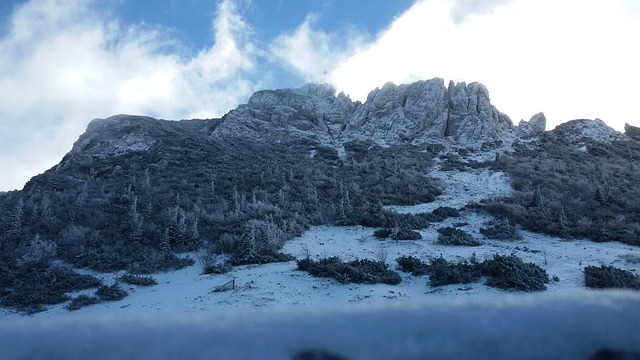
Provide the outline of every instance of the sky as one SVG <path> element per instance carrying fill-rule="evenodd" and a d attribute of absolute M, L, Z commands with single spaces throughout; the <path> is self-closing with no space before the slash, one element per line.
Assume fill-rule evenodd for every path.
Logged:
<path fill-rule="evenodd" d="M 390 81 L 398 84 L 439 77 L 447 81 L 481 82 L 488 88 L 493 104 L 517 123 L 541 111 L 546 114 L 548 130 L 565 121 L 580 118 L 600 118 L 616 130 L 623 130 L 624 124 L 640 125 L 640 106 L 637 106 L 640 56 L 636 41 L 640 32 L 640 1 L 631 0 L 292 0 L 5 0 L 0 3 L 0 191 L 19 189 L 32 177 L 57 164 L 93 119 L 122 113 L 147 115 L 165 119 L 206 118 L 219 117 L 243 103 L 258 89 L 297 88 L 308 82 L 328 82 L 355 100 L 365 100 L 368 92 Z"/>

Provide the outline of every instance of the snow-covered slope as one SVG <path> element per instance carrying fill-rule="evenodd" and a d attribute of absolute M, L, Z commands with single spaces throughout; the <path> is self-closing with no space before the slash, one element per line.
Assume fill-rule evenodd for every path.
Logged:
<path fill-rule="evenodd" d="M 320 349 L 350 359 L 499 358 L 549 358 L 584 359 L 604 348 L 640 352 L 640 295 L 636 292 L 589 290 L 585 288 L 582 270 L 588 265 L 611 265 L 638 273 L 640 269 L 640 256 L 637 248 L 619 243 L 596 243 L 584 240 L 569 241 L 522 231 L 522 240 L 510 242 L 483 239 L 478 230 L 491 218 L 463 209 L 460 218 L 450 218 L 421 232 L 424 239 L 417 241 L 379 240 L 372 236 L 373 228 L 315 226 L 302 236 L 287 243 L 283 250 L 299 258 L 337 256 L 345 259 L 384 259 L 392 268 L 399 256 L 410 255 L 425 259 L 440 256 L 450 260 L 467 259 L 474 254 L 480 260 L 496 254 L 514 254 L 545 269 L 551 277 L 557 277 L 543 294 L 525 294 L 508 292 L 486 286 L 482 282 L 433 288 L 427 285 L 428 278 L 402 273 L 403 281 L 397 285 L 342 285 L 331 279 L 319 279 L 297 270 L 295 262 L 238 267 L 226 275 L 201 275 L 199 265 L 172 272 L 152 275 L 159 284 L 151 287 L 127 286 L 129 296 L 121 301 L 107 302 L 70 312 L 59 306 L 29 317 L 0 310 L 0 346 L 6 359 L 69 358 L 92 358 L 289 359 L 306 350 Z M 431 173 L 446 184 L 447 190 L 433 203 L 415 207 L 394 207 L 399 212 L 429 211 L 438 206 L 462 207 L 487 197 L 508 195 L 510 183 L 504 174 L 483 169 L 460 172 L 436 170 Z M 437 228 L 455 224 L 484 242 L 480 247 L 452 247 L 436 244 Z M 224 292 L 213 292 L 214 288 L 235 280 L 235 289 Z M 120 274 L 101 274 L 108 285 Z"/>

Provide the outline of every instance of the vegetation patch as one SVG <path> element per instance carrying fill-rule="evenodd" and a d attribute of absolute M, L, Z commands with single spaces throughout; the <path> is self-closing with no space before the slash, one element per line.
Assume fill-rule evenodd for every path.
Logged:
<path fill-rule="evenodd" d="M 483 277 L 487 277 L 486 285 L 503 289 L 509 289 L 532 292 L 546 290 L 545 284 L 549 283 L 549 278 L 545 270 L 532 263 L 524 263 L 521 259 L 514 255 L 509 256 L 494 254 L 493 258 L 485 260 L 481 263 L 477 261 L 474 254 L 469 261 L 465 260 L 457 263 L 452 263 L 441 257 L 431 259 L 428 264 L 414 257 L 402 257 L 397 259 L 400 270 L 418 275 L 426 274 L 430 275 L 429 286 L 441 286 L 455 284 L 466 284 L 474 282 Z"/>
<path fill-rule="evenodd" d="M 449 207 L 438 207 L 432 211 L 432 214 L 444 218 L 454 217 L 455 218 L 460 217 L 460 212 L 456 209 Z"/>
<path fill-rule="evenodd" d="M 151 286 L 156 285 L 158 284 L 156 280 L 152 277 L 150 276 L 145 276 L 130 274 L 125 274 L 120 277 L 118 280 L 131 285 L 146 286 Z"/>
<path fill-rule="evenodd" d="M 499 220 L 495 219 L 487 223 L 487 227 L 480 228 L 480 233 L 486 237 L 490 239 L 503 240 L 514 240 L 522 238 L 517 228 L 509 223 L 507 219 L 503 219 Z"/>
<path fill-rule="evenodd" d="M 396 259 L 398 265 L 398 269 L 404 272 L 411 273 L 415 276 L 419 276 L 428 274 L 430 268 L 428 264 L 426 264 L 421 260 L 413 256 L 403 256 Z"/>
<path fill-rule="evenodd" d="M 100 286 L 96 292 L 96 296 L 100 298 L 101 300 L 106 301 L 117 301 L 124 298 L 129 295 L 125 290 L 119 287 L 118 284 L 115 284 L 110 286 Z"/>
<path fill-rule="evenodd" d="M 407 229 L 405 228 L 400 228 L 402 229 L 398 229 L 391 234 L 391 238 L 394 240 L 418 240 L 422 239 L 422 237 L 420 233 L 414 230 Z"/>
<path fill-rule="evenodd" d="M 68 310 L 73 311 L 78 310 L 84 307 L 100 303 L 100 299 L 94 296 L 80 295 L 71 300 L 71 302 L 64 307 Z"/>
<path fill-rule="evenodd" d="M 545 284 L 549 283 L 549 277 L 545 270 L 532 263 L 524 263 L 521 259 L 514 255 L 501 255 L 495 254 L 493 259 L 485 260 L 480 264 L 483 275 L 490 277 L 485 284 L 494 287 L 504 289 L 511 289 L 525 291 L 542 291 L 547 289 Z"/>
<path fill-rule="evenodd" d="M 307 258 L 297 261 L 298 270 L 305 271 L 315 277 L 319 277 L 332 278 L 343 284 L 349 283 L 372 284 L 382 283 L 394 285 L 399 283 L 403 280 L 398 273 L 389 269 L 388 265 L 385 262 L 366 259 L 359 260 L 355 260 L 345 263 L 338 257 L 328 257 L 315 262 L 312 258 Z"/>
<path fill-rule="evenodd" d="M 393 232 L 393 229 L 391 228 L 381 228 L 374 231 L 373 236 L 379 239 L 385 239 L 391 236 Z"/>
<path fill-rule="evenodd" d="M 444 227 L 437 230 L 439 234 L 437 243 L 445 245 L 466 246 L 479 246 L 483 244 L 480 241 L 475 239 L 472 235 L 462 230 L 451 227 Z"/>
<path fill-rule="evenodd" d="M 0 305 L 11 308 L 27 313 L 33 313 L 45 310 L 47 306 L 62 303 L 70 299 L 66 293 L 100 286 L 100 280 L 90 275 L 81 275 L 68 268 L 57 266 L 44 266 L 38 263 L 30 263 L 17 268 L 17 272 L 11 277 L 5 275 L 3 295 L 0 299 Z"/>
<path fill-rule="evenodd" d="M 429 270 L 430 278 L 429 282 L 432 287 L 454 284 L 467 284 L 477 281 L 482 275 L 481 269 L 477 263 L 469 263 L 465 261 L 457 263 L 450 263 L 442 257 L 431 259 L 429 266 Z"/>
<path fill-rule="evenodd" d="M 498 218 L 506 217 L 511 224 L 518 224 L 526 230 L 562 237 L 588 238 L 597 242 L 618 241 L 634 245 L 640 245 L 640 187 L 636 185 L 640 175 L 640 141 L 613 141 L 605 145 L 587 138 L 582 139 L 579 145 L 566 138 L 561 128 L 544 134 L 534 143 L 514 143 L 514 150 L 501 156 L 493 164 L 492 169 L 507 172 L 512 180 L 513 192 L 509 197 L 487 200 L 482 203 L 482 209 Z"/>
<path fill-rule="evenodd" d="M 640 290 L 640 276 L 636 275 L 629 271 L 609 266 L 602 266 L 598 267 L 594 266 L 588 266 L 584 268 L 585 280 L 585 285 L 590 288 L 622 288 Z"/>

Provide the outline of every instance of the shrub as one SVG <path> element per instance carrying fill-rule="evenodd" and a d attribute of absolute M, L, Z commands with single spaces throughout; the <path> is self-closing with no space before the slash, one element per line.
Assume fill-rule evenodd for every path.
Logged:
<path fill-rule="evenodd" d="M 521 237 L 516 227 L 509 224 L 508 219 L 503 219 L 501 220 L 494 220 L 488 223 L 488 227 L 480 229 L 480 233 L 486 237 L 490 239 L 505 240 L 513 240 L 520 239 Z"/>
<path fill-rule="evenodd" d="M 524 263 L 521 259 L 514 255 L 505 256 L 495 254 L 493 259 L 485 260 L 481 265 L 483 274 L 490 277 L 486 283 L 489 286 L 505 289 L 512 289 L 526 291 L 539 291 L 546 290 L 546 283 L 549 283 L 549 277 L 545 270 L 534 264 L 530 263 Z"/>
<path fill-rule="evenodd" d="M 202 274 L 207 275 L 216 275 L 225 274 L 231 271 L 232 269 L 231 265 L 225 262 L 226 263 L 212 263 L 204 264 L 202 270 Z"/>
<path fill-rule="evenodd" d="M 35 263 L 31 263 L 16 270 L 16 276 L 12 288 L 4 295 L 0 301 L 1 306 L 13 308 L 28 313 L 33 313 L 45 310 L 44 305 L 52 305 L 68 301 L 69 297 L 65 293 L 99 286 L 101 281 L 92 276 L 79 274 L 70 269 L 58 266 L 44 267 Z"/>
<path fill-rule="evenodd" d="M 391 234 L 391 238 L 394 240 L 418 240 L 422 239 L 422 237 L 420 233 L 414 230 L 407 229 L 405 228 L 401 228 Z"/>
<path fill-rule="evenodd" d="M 478 246 L 482 244 L 479 240 L 474 239 L 472 235 L 461 230 L 451 227 L 446 227 L 444 228 L 440 228 L 437 230 L 439 234 L 438 237 L 438 243 L 445 245 L 468 246 Z"/>
<path fill-rule="evenodd" d="M 454 284 L 464 284 L 476 281 L 483 276 L 488 277 L 486 285 L 503 289 L 511 289 L 525 291 L 537 291 L 546 290 L 545 284 L 550 281 L 546 271 L 534 264 L 526 264 L 519 258 L 514 255 L 507 256 L 495 254 L 491 259 L 478 263 L 474 254 L 469 261 L 464 261 L 456 263 L 451 263 L 441 257 L 431 259 L 429 265 L 424 264 L 418 259 L 410 257 L 404 257 L 397 260 L 402 268 L 410 269 L 414 267 L 420 270 L 425 270 L 430 276 L 429 285 L 434 286 L 440 286 Z"/>
<path fill-rule="evenodd" d="M 2 298 L 1 302 L 2 306 L 9 307 L 28 314 L 32 314 L 46 310 L 45 305 L 53 305 L 67 301 L 71 298 L 61 291 L 57 291 L 46 288 L 22 288 L 18 290 L 10 293 Z"/>
<path fill-rule="evenodd" d="M 440 217 L 444 218 L 453 217 L 460 217 L 460 214 L 458 210 L 450 207 L 438 207 L 432 211 L 433 214 Z"/>
<path fill-rule="evenodd" d="M 588 288 L 624 288 L 640 290 L 640 276 L 634 274 L 629 271 L 609 266 L 602 266 L 598 267 L 592 266 L 588 266 L 584 269 L 585 277 L 585 283 Z"/>
<path fill-rule="evenodd" d="M 475 263 L 462 262 L 453 264 L 441 257 L 437 258 L 431 259 L 429 267 L 430 277 L 430 286 L 440 286 L 454 284 L 467 284 L 478 280 L 482 275 L 481 270 Z"/>
<path fill-rule="evenodd" d="M 129 294 L 125 290 L 121 289 L 117 284 L 110 286 L 100 286 L 96 292 L 96 294 L 101 300 L 106 301 L 117 301 L 124 298 Z"/>
<path fill-rule="evenodd" d="M 268 251 L 257 252 L 253 251 L 249 252 L 236 252 L 229 261 L 230 266 L 236 266 L 258 264 L 263 264 L 279 262 L 286 262 L 290 261 L 295 260 L 295 257 L 291 255 L 278 252 L 274 250 L 266 250 Z"/>
<path fill-rule="evenodd" d="M 150 276 L 144 276 L 129 274 L 125 274 L 119 278 L 119 280 L 130 285 L 147 286 L 157 285 L 157 281 L 153 278 Z"/>
<path fill-rule="evenodd" d="M 388 238 L 392 234 L 393 230 L 390 228 L 381 228 L 374 231 L 373 236 L 377 238 L 382 239 Z"/>
<path fill-rule="evenodd" d="M 316 261 L 309 258 L 302 259 L 297 261 L 298 269 L 302 271 L 306 271 L 311 275 L 315 277 L 322 277 L 333 278 L 343 284 L 350 283 L 372 284 L 381 283 L 390 284 L 394 285 L 400 283 L 402 280 L 399 274 L 394 271 L 388 269 L 388 265 L 382 261 L 377 261 L 366 259 L 353 261 L 345 263 L 338 257 L 330 257 Z"/>
<path fill-rule="evenodd" d="M 429 266 L 419 259 L 415 257 L 411 256 L 403 256 L 396 259 L 400 270 L 404 272 L 408 272 L 416 276 L 424 275 L 429 273 Z"/>
<path fill-rule="evenodd" d="M 71 302 L 65 306 L 66 309 L 70 311 L 74 311 L 87 306 L 99 303 L 100 299 L 96 297 L 92 296 L 82 295 L 80 295 L 75 298 L 73 298 Z"/>

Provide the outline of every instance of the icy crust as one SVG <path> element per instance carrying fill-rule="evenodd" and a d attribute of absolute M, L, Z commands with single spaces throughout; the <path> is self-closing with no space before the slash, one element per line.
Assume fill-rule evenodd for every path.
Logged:
<path fill-rule="evenodd" d="M 88 316 L 60 319 L 56 323 L 36 320 L 28 322 L 3 321 L 0 325 L 0 346 L 3 350 L 3 359 L 134 359 L 278 359 L 319 358 L 299 356 L 310 352 L 342 359 L 587 359 L 604 350 L 623 351 L 627 354 L 637 354 L 640 350 L 640 334 L 637 327 L 640 322 L 640 295 L 628 292 L 607 291 L 603 292 L 570 292 L 559 295 L 538 294 L 523 296 L 506 295 L 498 299 L 425 300 L 408 304 L 363 307 L 286 309 L 245 313 L 174 314 L 169 316 L 141 316 L 131 319 L 96 317 Z"/>

